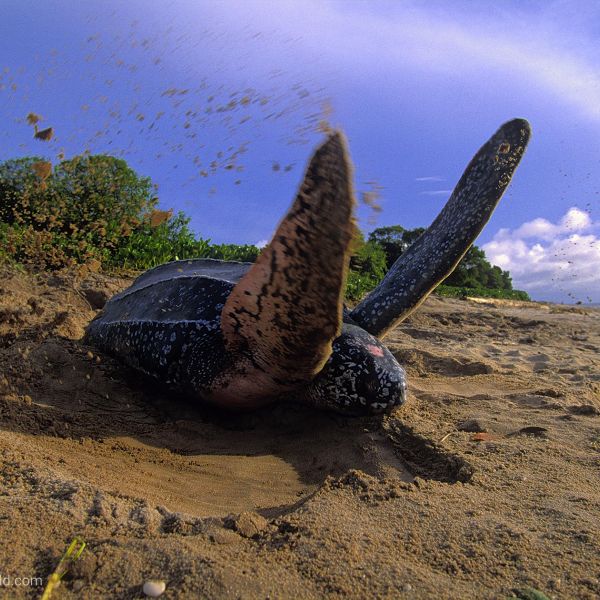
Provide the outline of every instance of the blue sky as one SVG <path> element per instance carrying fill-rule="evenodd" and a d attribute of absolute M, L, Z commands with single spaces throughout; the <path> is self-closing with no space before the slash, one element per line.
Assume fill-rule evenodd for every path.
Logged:
<path fill-rule="evenodd" d="M 600 7 L 596 2 L 568 1 L 441 2 L 286 0 L 136 2 L 36 2 L 4 0 L 0 34 L 0 159 L 36 153 L 56 160 L 61 150 L 69 157 L 86 150 L 123 156 L 140 174 L 149 175 L 158 184 L 161 206 L 189 213 L 194 231 L 217 242 L 255 243 L 268 239 L 293 198 L 310 152 L 321 138 L 317 125 L 322 119 L 346 131 L 355 168 L 356 192 L 380 190 L 380 214 L 363 204 L 359 210 L 360 226 L 366 231 L 383 225 L 426 226 L 434 219 L 473 153 L 502 122 L 517 116 L 530 120 L 535 134 L 510 189 L 478 241 L 493 262 L 511 271 L 516 287 L 527 289 L 535 299 L 600 302 Z M 56 137 L 48 145 L 34 140 L 24 117 L 31 111 L 45 117 L 41 125 L 55 127 Z"/>

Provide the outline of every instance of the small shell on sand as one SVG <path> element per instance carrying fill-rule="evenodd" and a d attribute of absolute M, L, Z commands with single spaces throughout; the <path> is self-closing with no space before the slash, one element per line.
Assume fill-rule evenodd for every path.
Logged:
<path fill-rule="evenodd" d="M 166 588 L 166 583 L 161 580 L 147 580 L 143 585 L 143 591 L 146 596 L 155 598 L 161 596 L 164 592 Z"/>

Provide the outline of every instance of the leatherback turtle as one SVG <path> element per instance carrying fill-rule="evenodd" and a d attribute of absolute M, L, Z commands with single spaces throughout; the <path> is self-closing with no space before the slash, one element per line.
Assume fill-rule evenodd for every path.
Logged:
<path fill-rule="evenodd" d="M 129 288 L 113 297 L 87 328 L 87 341 L 131 366 L 204 401 L 224 407 L 253 408 L 284 397 L 351 415 L 371 414 L 386 411 L 404 403 L 406 395 L 406 373 L 380 339 L 399 322 L 408 316 L 457 265 L 493 212 L 523 154 L 531 132 L 528 122 L 518 118 L 503 125 L 472 159 L 443 210 L 422 236 L 396 261 L 378 287 L 351 311 L 342 306 L 351 243 L 355 229 L 350 165 L 343 136 L 336 131 L 314 153 L 295 201 L 254 264 L 204 259 L 174 261 L 142 273 Z"/>

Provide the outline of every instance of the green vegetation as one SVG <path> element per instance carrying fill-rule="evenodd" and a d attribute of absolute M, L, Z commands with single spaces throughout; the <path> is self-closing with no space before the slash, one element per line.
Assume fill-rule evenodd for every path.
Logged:
<path fill-rule="evenodd" d="M 467 252 L 454 271 L 448 276 L 444 282 L 447 286 L 508 290 L 512 290 L 512 282 L 508 271 L 502 271 L 498 266 L 493 266 L 486 260 L 484 252 L 476 246 L 472 246 Z M 369 240 L 378 244 L 384 249 L 388 265 L 392 265 L 425 230 L 424 228 L 416 228 L 408 231 L 400 225 L 375 229 L 369 236 Z"/>
<path fill-rule="evenodd" d="M 353 243 L 352 254 L 350 262 L 350 269 L 348 275 L 346 291 L 346 298 L 352 301 L 357 301 L 370 291 L 375 288 L 385 275 L 387 271 L 387 264 L 385 251 L 379 244 L 370 240 L 365 242 L 363 233 L 357 229 Z"/>
<path fill-rule="evenodd" d="M 104 155 L 83 156 L 62 162 L 54 168 L 41 157 L 30 157 L 0 162 L 0 239 L 3 256 L 37 268 L 58 268 L 95 261 L 107 269 L 145 269 L 178 258 L 205 257 L 253 262 L 260 251 L 254 246 L 214 245 L 208 240 L 197 238 L 189 228 L 189 219 L 182 213 L 172 216 L 172 212 L 156 210 L 155 188 L 149 178 L 139 177 L 123 160 Z"/>
<path fill-rule="evenodd" d="M 37 157 L 5 161 L 0 166 L 0 220 L 10 226 L 5 231 L 7 251 L 18 261 L 40 267 L 53 268 L 96 260 L 105 263 L 110 256 L 151 211 L 157 201 L 152 195 L 153 189 L 149 178 L 140 178 L 122 160 L 100 155 L 79 157 L 59 163 L 52 172 L 51 164 Z"/>
<path fill-rule="evenodd" d="M 425 230 L 425 228 L 417 228 L 408 230 L 399 225 L 377 228 L 369 234 L 369 241 L 377 244 L 382 247 L 385 253 L 387 264 L 391 266 Z"/>
<path fill-rule="evenodd" d="M 473 245 L 468 251 L 452 273 L 436 289 L 437 294 L 452 297 L 464 297 L 469 296 L 478 297 L 499 298 L 530 301 L 527 292 L 513 289 L 509 272 L 492 265 L 487 261 L 484 251 Z M 384 250 L 388 266 L 392 265 L 426 229 L 420 228 L 408 230 L 399 225 L 377 228 L 369 236 L 369 242 L 376 243 Z"/>
<path fill-rule="evenodd" d="M 174 260 L 190 258 L 210 258 L 246 262 L 254 262 L 261 251 L 255 246 L 251 245 L 219 244 L 211 244 L 210 240 L 195 237 L 194 233 L 188 227 L 190 219 L 180 212 L 174 217 L 169 217 L 157 225 L 152 224 L 151 219 L 143 219 L 138 227 L 132 232 L 106 261 L 106 266 L 113 269 L 125 269 L 144 270 Z M 164 214 L 164 211 L 155 211 L 154 214 Z"/>
<path fill-rule="evenodd" d="M 506 291 L 512 291 L 512 281 L 508 271 L 502 271 L 499 267 L 491 265 L 486 259 L 485 254 L 481 249 L 476 246 L 472 246 L 467 252 L 456 268 L 446 279 L 444 283 L 449 286 L 473 288 L 494 289 Z"/>
<path fill-rule="evenodd" d="M 158 210 L 155 188 L 149 178 L 138 176 L 123 160 L 103 155 L 82 155 L 53 166 L 42 157 L 28 157 L 0 162 L 0 259 L 14 261 L 34 268 L 51 269 L 90 263 L 111 271 L 127 269 L 143 270 L 171 260 L 201 257 L 249 262 L 256 260 L 260 250 L 253 245 L 215 244 L 194 234 L 189 227 L 190 219 L 182 213 Z M 375 229 L 367 238 L 358 230 L 354 241 L 346 292 L 347 300 L 357 301 L 379 284 L 390 265 L 424 232 L 423 228 L 409 229 L 397 225 Z M 454 271 L 436 291 L 444 296 L 478 296 L 529 300 L 527 293 L 513 290 L 509 273 L 491 265 L 480 248 L 472 247 Z"/>
<path fill-rule="evenodd" d="M 462 298 L 469 297 L 474 297 L 530 301 L 530 298 L 526 291 L 500 289 L 477 287 L 458 287 L 441 284 L 435 290 L 438 295 L 448 297 Z"/>

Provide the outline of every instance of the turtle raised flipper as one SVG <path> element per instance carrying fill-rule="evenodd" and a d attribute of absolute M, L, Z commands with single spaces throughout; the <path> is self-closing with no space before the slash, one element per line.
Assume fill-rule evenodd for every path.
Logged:
<path fill-rule="evenodd" d="M 351 183 L 351 170 L 342 135 L 335 132 L 314 154 L 296 198 L 274 235 L 269 245 L 231 292 L 221 313 L 221 326 L 227 349 L 234 354 L 242 353 L 249 357 L 256 368 L 269 373 L 271 378 L 296 385 L 303 381 L 308 382 L 320 371 L 332 352 L 332 342 L 340 334 L 342 321 L 342 301 L 349 259 L 349 248 L 354 230 L 353 212 L 354 200 Z"/>
<path fill-rule="evenodd" d="M 528 121 L 521 119 L 514 119 L 501 126 L 498 130 L 477 153 L 467 167 L 444 208 L 432 224 L 405 253 L 400 256 L 377 288 L 366 297 L 351 313 L 351 318 L 371 334 L 381 337 L 418 307 L 435 287 L 450 274 L 473 243 L 490 217 L 508 185 L 514 172 L 522 157 L 531 133 Z"/>

